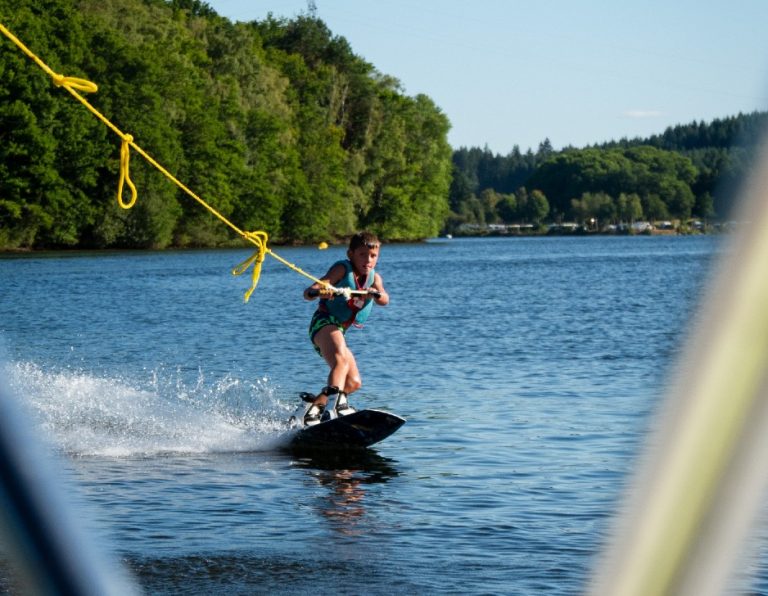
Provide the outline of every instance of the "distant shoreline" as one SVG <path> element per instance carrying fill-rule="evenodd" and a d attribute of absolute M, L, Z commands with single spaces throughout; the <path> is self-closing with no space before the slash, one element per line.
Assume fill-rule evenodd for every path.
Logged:
<path fill-rule="evenodd" d="M 677 230 L 660 230 L 656 229 L 638 233 L 595 231 L 586 231 L 558 232 L 546 231 L 512 232 L 462 233 L 442 235 L 434 237 L 410 240 L 397 240 L 384 242 L 391 245 L 449 242 L 453 240 L 477 238 L 537 238 L 560 237 L 585 238 L 592 237 L 662 237 L 684 237 L 714 235 L 728 233 L 732 229 L 724 229 L 682 232 Z M 33 256 L 48 256 L 52 258 L 62 256 L 126 254 L 134 253 L 141 254 L 154 252 L 162 253 L 206 251 L 250 251 L 252 246 L 245 244 L 241 246 L 210 246 L 151 248 L 47 248 L 25 249 L 0 249 L 0 258 L 7 258 Z M 319 250 L 318 243 L 309 243 L 299 244 L 291 243 L 277 244 L 271 245 L 280 248 L 315 248 Z M 327 242 L 329 248 L 346 246 L 345 242 Z"/>

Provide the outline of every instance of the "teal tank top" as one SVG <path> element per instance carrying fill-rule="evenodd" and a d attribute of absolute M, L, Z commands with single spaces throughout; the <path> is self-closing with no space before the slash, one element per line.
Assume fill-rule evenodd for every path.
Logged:
<path fill-rule="evenodd" d="M 345 327 L 354 324 L 362 324 L 368 318 L 373 305 L 373 299 L 360 296 L 354 296 L 348 301 L 340 295 L 329 299 L 320 299 L 320 310 L 325 310 L 343 323 Z M 352 263 L 348 260 L 337 261 L 333 266 L 341 264 L 345 267 L 345 274 L 335 287 L 348 287 L 354 290 L 366 289 L 372 286 L 375 278 L 375 270 L 371 270 L 367 280 L 362 286 L 358 286 Z"/>

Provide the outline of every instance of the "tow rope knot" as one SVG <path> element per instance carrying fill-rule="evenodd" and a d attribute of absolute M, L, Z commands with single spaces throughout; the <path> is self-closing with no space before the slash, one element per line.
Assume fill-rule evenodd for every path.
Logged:
<path fill-rule="evenodd" d="M 67 87 L 87 93 L 96 93 L 98 90 L 98 86 L 94 83 L 85 79 L 74 77 L 68 77 L 61 74 L 55 73 L 51 74 L 54 85 L 58 87 L 60 86 Z"/>
<path fill-rule="evenodd" d="M 263 231 L 247 231 L 243 233 L 243 237 L 250 241 L 257 247 L 255 252 L 247 259 L 232 269 L 232 275 L 241 275 L 253 264 L 251 283 L 250 287 L 244 296 L 244 302 L 248 302 L 252 293 L 256 288 L 260 277 L 262 265 L 266 255 L 267 250 L 268 234 Z"/>

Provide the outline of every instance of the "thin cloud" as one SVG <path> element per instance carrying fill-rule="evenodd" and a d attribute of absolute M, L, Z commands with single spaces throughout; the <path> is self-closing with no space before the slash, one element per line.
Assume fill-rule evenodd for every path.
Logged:
<path fill-rule="evenodd" d="M 626 117 L 634 119 L 644 119 L 657 118 L 663 116 L 663 112 L 656 110 L 628 110 L 623 113 Z"/>

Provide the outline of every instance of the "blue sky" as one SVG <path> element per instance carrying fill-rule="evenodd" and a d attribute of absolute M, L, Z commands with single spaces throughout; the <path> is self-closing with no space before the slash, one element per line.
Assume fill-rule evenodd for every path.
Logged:
<path fill-rule="evenodd" d="M 667 126 L 768 109 L 768 39 L 763 28 L 768 21 L 767 0 L 652 0 L 624 2 L 613 0 L 477 0 L 473 2 L 450 0 L 314 0 L 318 15 L 336 35 L 346 37 L 355 53 L 374 65 L 378 71 L 398 78 L 408 96 L 423 93 L 431 97 L 451 121 L 450 145 L 487 147 L 505 155 L 517 144 L 524 152 L 548 137 L 556 149 L 663 132 Z M 219 14 L 236 21 L 260 20 L 268 14 L 290 17 L 307 10 L 307 0 L 205 0 Z"/>

